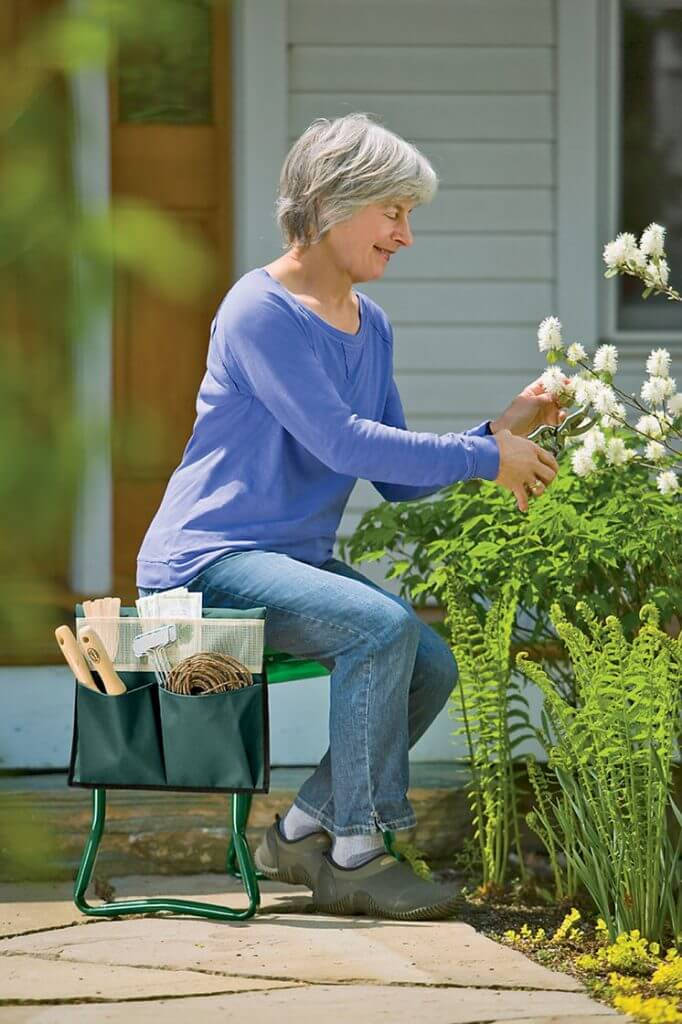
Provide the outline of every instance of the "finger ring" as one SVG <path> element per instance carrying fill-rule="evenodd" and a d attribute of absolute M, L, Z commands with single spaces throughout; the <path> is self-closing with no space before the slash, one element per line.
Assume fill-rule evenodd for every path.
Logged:
<path fill-rule="evenodd" d="M 538 489 L 544 489 L 544 486 L 542 482 L 538 481 L 536 481 L 536 483 L 530 488 L 534 491 Z"/>

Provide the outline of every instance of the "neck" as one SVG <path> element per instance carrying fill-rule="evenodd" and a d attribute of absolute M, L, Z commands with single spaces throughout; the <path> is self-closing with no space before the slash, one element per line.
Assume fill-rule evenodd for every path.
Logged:
<path fill-rule="evenodd" d="M 353 301 L 352 286 L 354 282 L 348 271 L 335 263 L 322 242 L 305 249 L 294 246 L 283 257 L 283 268 L 296 282 L 300 290 L 314 297 L 328 309 L 345 309 Z"/>

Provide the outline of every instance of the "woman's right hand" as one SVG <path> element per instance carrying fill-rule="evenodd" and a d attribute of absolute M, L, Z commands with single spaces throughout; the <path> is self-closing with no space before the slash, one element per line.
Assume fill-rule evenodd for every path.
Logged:
<path fill-rule="evenodd" d="M 528 494 L 526 487 L 530 488 L 532 496 L 539 497 L 555 478 L 559 468 L 558 464 L 553 455 L 532 441 L 515 435 L 508 429 L 502 429 L 494 435 L 498 443 L 500 455 L 500 465 L 498 475 L 495 479 L 495 483 L 513 492 L 516 497 L 519 510 L 525 513 L 528 509 Z"/>

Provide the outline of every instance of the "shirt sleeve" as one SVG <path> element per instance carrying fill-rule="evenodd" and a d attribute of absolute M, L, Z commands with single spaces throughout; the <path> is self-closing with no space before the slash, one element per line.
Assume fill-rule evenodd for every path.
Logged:
<path fill-rule="evenodd" d="M 479 476 L 493 480 L 499 472 L 499 450 L 494 437 L 416 432 L 357 416 L 341 398 L 316 354 L 311 337 L 284 297 L 265 291 L 256 300 L 223 305 L 218 313 L 214 338 L 218 353 L 237 388 L 255 397 L 287 431 L 313 455 L 337 473 L 354 477 L 435 490 L 451 483 Z"/>
<path fill-rule="evenodd" d="M 437 492 L 441 487 L 416 487 L 407 485 L 391 484 L 373 480 L 372 484 L 385 500 L 394 502 L 421 499 Z M 404 430 L 408 429 L 399 392 L 395 381 L 392 377 L 386 402 L 382 422 Z M 492 436 L 489 419 L 474 427 L 461 432 L 468 436 Z M 499 449 L 498 451 L 498 467 L 499 465 Z"/>

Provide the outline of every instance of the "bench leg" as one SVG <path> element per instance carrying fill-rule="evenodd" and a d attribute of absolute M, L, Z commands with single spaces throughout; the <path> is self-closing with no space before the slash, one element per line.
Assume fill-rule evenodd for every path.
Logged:
<path fill-rule="evenodd" d="M 236 837 L 238 834 L 234 828 L 228 848 L 226 862 L 226 873 L 235 878 L 241 879 L 241 873 L 238 865 Z M 252 799 L 252 794 L 235 794 L 235 799 L 239 796 L 244 801 L 243 822 L 242 834 L 245 834 L 251 807 Z M 269 876 L 254 867 L 254 872 L 256 880 L 268 880 Z"/>
<path fill-rule="evenodd" d="M 74 884 L 74 902 L 81 912 L 90 916 L 108 918 L 131 914 L 140 914 L 166 912 L 173 914 L 186 914 L 214 920 L 240 920 L 249 918 L 255 914 L 260 904 L 260 892 L 250 850 L 245 837 L 245 826 L 251 799 L 250 794 L 232 794 L 232 832 L 235 842 L 235 856 L 240 868 L 238 877 L 242 879 L 249 899 L 248 908 L 240 910 L 220 905 L 188 900 L 165 898 L 130 899 L 116 900 L 96 907 L 88 903 L 85 896 L 89 884 L 104 830 L 106 811 L 106 791 L 103 787 L 93 788 L 93 816 L 89 834 Z"/>

